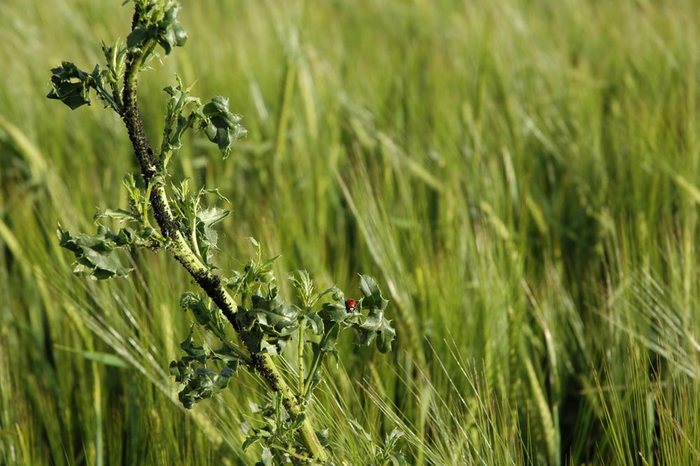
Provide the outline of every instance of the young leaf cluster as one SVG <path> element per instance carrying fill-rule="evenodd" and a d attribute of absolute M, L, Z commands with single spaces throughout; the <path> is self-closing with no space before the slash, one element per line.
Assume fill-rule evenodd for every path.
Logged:
<path fill-rule="evenodd" d="M 96 213 L 94 217 L 97 227 L 96 235 L 83 234 L 73 235 L 59 227 L 57 232 L 59 239 L 60 245 L 73 253 L 75 257 L 73 268 L 74 274 L 86 276 L 92 279 L 99 280 L 126 276 L 132 269 L 124 266 L 119 253 L 134 247 L 140 247 L 155 250 L 166 244 L 160 233 L 152 227 L 148 219 L 148 200 L 136 186 L 133 177 L 128 174 L 123 183 L 129 194 L 129 209 L 108 209 Z M 126 225 L 115 233 L 108 226 L 104 225 L 105 220 L 113 220 Z"/>
<path fill-rule="evenodd" d="M 163 90 L 171 97 L 168 102 L 163 140 L 161 151 L 164 156 L 168 158 L 172 151 L 179 149 L 182 143 L 181 139 L 185 131 L 190 128 L 201 130 L 211 142 L 215 143 L 226 159 L 234 142 L 246 135 L 246 130 L 240 123 L 241 117 L 230 111 L 228 98 L 221 96 L 215 96 L 210 101 L 203 105 L 199 99 L 190 95 L 190 89 L 186 89 L 181 80 L 177 77 L 177 85 L 167 87 Z"/>
<path fill-rule="evenodd" d="M 133 0 L 139 13 L 131 32 L 127 38 L 127 46 L 132 49 L 145 47 L 155 41 L 164 51 L 166 55 L 170 54 L 174 47 L 181 47 L 187 42 L 187 34 L 177 18 L 180 7 L 177 1 Z"/>

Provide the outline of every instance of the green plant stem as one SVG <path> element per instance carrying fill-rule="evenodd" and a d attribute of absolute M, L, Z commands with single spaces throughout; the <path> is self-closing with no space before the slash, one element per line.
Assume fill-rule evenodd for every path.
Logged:
<path fill-rule="evenodd" d="M 305 395 L 305 386 L 304 382 L 305 372 L 304 359 L 305 335 L 304 337 L 306 321 L 302 321 L 299 327 L 298 338 L 298 366 L 297 370 L 298 374 L 298 390 L 299 396 L 303 399 Z"/>
<path fill-rule="evenodd" d="M 316 385 L 314 382 L 317 372 L 320 370 L 322 361 L 325 354 L 324 351 L 319 351 L 314 353 L 314 355 L 309 371 L 308 375 L 306 378 L 306 394 L 304 395 L 303 402 L 307 402 L 310 398 Z M 323 349 L 327 343 L 329 338 L 330 332 L 325 332 L 319 344 Z"/>
<path fill-rule="evenodd" d="M 237 332 L 239 331 L 235 322 L 236 302 L 223 285 L 219 277 L 212 273 L 209 269 L 195 254 L 177 225 L 171 209 L 163 181 L 158 174 L 160 162 L 156 158 L 145 133 L 143 122 L 137 101 L 137 85 L 139 72 L 144 60 L 152 51 L 155 46 L 155 41 L 150 41 L 142 49 L 130 51 L 127 58 L 122 99 L 123 103 L 121 116 L 125 124 L 139 164 L 144 182 L 151 188 L 150 201 L 154 216 L 164 237 L 169 241 L 168 249 L 219 308 Z M 293 418 L 302 415 L 302 410 L 296 397 L 282 376 L 269 354 L 251 353 L 254 369 L 258 371 L 272 391 L 279 393 L 286 408 Z M 328 462 L 328 457 L 307 417 L 299 427 L 304 443 L 313 457 L 320 462 Z M 138 8 L 134 15 L 133 26 L 138 23 L 139 13 Z"/>

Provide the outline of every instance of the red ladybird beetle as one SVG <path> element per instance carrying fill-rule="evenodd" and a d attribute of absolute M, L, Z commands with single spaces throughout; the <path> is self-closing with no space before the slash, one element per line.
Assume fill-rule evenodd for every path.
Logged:
<path fill-rule="evenodd" d="M 350 298 L 345 301 L 345 303 L 346 311 L 352 313 L 352 312 L 356 312 L 357 305 L 357 301 L 354 299 Z"/>

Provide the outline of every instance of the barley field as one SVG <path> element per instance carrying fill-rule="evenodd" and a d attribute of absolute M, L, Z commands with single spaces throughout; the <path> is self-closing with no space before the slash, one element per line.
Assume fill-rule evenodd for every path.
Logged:
<path fill-rule="evenodd" d="M 343 338 L 338 361 L 329 361 L 309 415 L 328 430 L 333 464 L 490 465 L 700 465 L 700 222 L 700 8 L 692 0 L 199 0 L 182 0 L 181 22 L 190 35 L 186 45 L 141 75 L 140 100 L 147 132 L 154 137 L 163 132 L 164 91 L 177 74 L 200 96 L 226 95 L 248 132 L 225 161 L 201 136 L 188 135 L 172 167 L 177 175 L 222 191 L 232 212 L 219 228 L 222 269 L 240 268 L 251 254 L 249 236 L 257 239 L 281 278 L 304 267 L 320 284 L 357 290 L 357 273 L 372 274 L 385 291 L 398 339 L 387 356 Z M 247 465 L 261 459 L 258 445 L 243 450 L 244 428 L 265 391 L 258 380 L 243 372 L 227 391 L 188 410 L 177 401 L 178 386 L 167 370 L 193 319 L 179 309 L 180 294 L 197 286 L 172 258 L 142 250 L 129 255 L 130 277 L 95 282 L 71 273 L 72 256 L 60 247 L 55 230 L 92 231 L 95 210 L 126 206 L 122 177 L 139 171 L 122 122 L 96 102 L 73 112 L 47 97 L 51 69 L 67 58 L 89 71 L 102 59 L 100 45 L 128 35 L 132 7 L 117 0 L 4 0 L 0 6 L 0 465 Z M 377 452 L 395 429 L 402 433 L 392 457 L 378 460 Z"/>

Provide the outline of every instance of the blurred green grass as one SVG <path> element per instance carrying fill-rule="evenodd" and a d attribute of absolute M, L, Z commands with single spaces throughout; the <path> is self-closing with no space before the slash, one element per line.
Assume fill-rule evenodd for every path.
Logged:
<path fill-rule="evenodd" d="M 223 265 L 237 268 L 250 253 L 246 237 L 257 237 L 269 254 L 283 253 L 277 267 L 280 277 L 302 265 L 324 285 L 354 286 L 356 272 L 373 273 L 390 293 L 399 342 L 390 358 L 350 349 L 315 402 L 315 416 L 330 428 L 334 451 L 344 464 L 365 464 L 370 449 L 345 421 L 356 419 L 380 439 L 398 425 L 406 434 L 401 447 L 412 464 L 699 464 L 700 416 L 698 228 L 700 142 L 698 86 L 700 82 L 700 14 L 693 1 L 496 0 L 492 1 L 211 0 L 185 3 L 181 18 L 191 37 L 186 47 L 144 75 L 141 93 L 147 129 L 158 136 L 165 88 L 176 71 L 200 96 L 227 95 L 250 133 L 225 163 L 195 136 L 175 162 L 178 172 L 225 194 L 233 211 L 222 230 Z M 117 1 L 56 0 L 52 2 L 6 0 L 0 8 L 0 464 L 249 464 L 255 452 L 240 452 L 242 422 L 261 391 L 246 377 L 225 395 L 184 412 L 166 369 L 190 323 L 178 309 L 179 294 L 193 285 L 171 260 L 146 253 L 132 257 L 138 273 L 131 279 L 91 284 L 70 274 L 70 258 L 57 246 L 55 227 L 89 231 L 94 208 L 123 206 L 122 175 L 137 170 L 121 123 L 96 105 L 73 113 L 47 99 L 49 69 L 67 58 L 88 69 L 100 60 L 99 42 L 125 36 L 131 13 Z"/>

